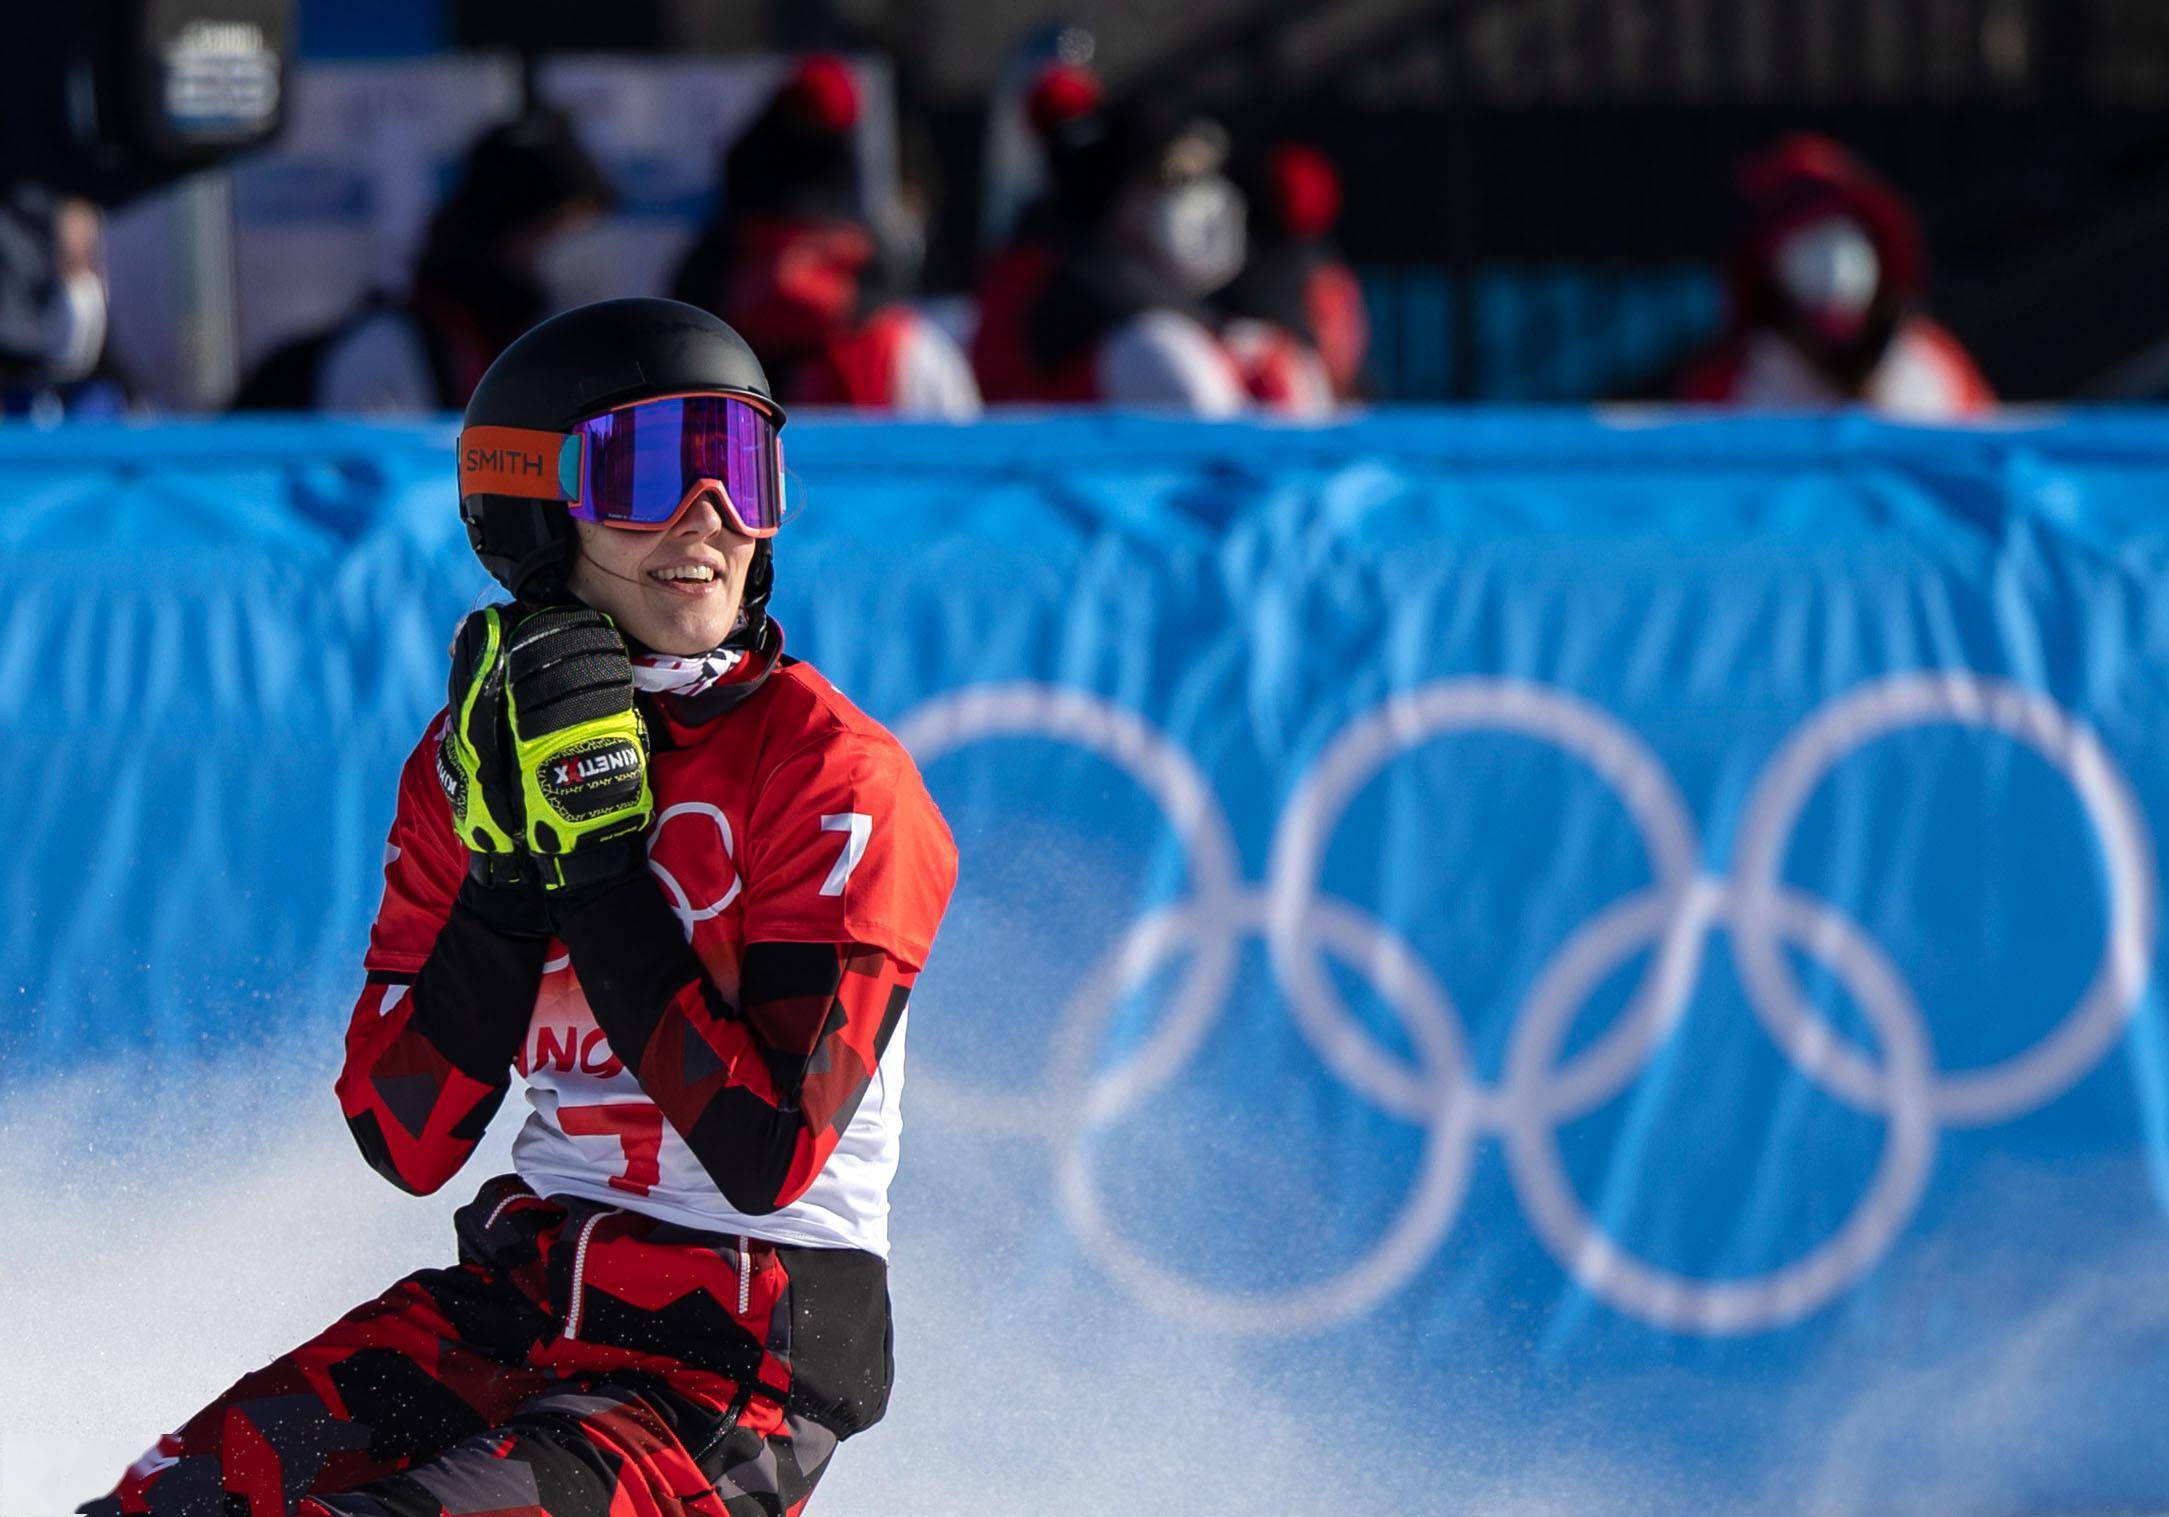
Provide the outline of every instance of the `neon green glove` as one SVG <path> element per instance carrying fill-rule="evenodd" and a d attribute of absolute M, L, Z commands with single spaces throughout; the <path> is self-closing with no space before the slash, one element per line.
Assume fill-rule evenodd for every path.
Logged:
<path fill-rule="evenodd" d="M 469 615 L 460 626 L 453 645 L 446 727 L 437 752 L 437 771 L 450 803 L 454 830 L 470 852 L 470 874 L 485 884 L 512 884 L 523 871 L 519 793 L 514 782 L 510 736 L 506 721 L 505 632 L 523 610 L 510 604 L 488 606 Z"/>
<path fill-rule="evenodd" d="M 538 867 L 546 889 L 591 883 L 640 868 L 644 860 L 644 834 L 652 816 L 647 733 L 636 706 L 631 664 L 625 645 L 608 616 L 583 606 L 564 606 L 534 610 L 512 629 L 506 652 L 506 710 L 523 825 L 520 839 Z"/>

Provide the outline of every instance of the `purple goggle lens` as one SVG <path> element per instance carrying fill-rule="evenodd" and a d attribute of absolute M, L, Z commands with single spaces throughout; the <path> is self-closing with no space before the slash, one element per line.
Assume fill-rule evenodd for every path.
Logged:
<path fill-rule="evenodd" d="M 568 509 L 576 518 L 621 527 L 659 529 L 674 521 L 691 491 L 704 481 L 722 485 L 727 509 L 747 536 L 772 536 L 785 517 L 780 444 L 774 416 L 755 402 L 730 396 L 696 395 L 645 401 L 590 418 L 572 429 L 581 440 L 580 488 Z"/>

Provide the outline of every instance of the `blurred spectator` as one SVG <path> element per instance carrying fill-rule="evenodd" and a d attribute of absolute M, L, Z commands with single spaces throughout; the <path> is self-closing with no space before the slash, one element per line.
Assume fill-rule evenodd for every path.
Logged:
<path fill-rule="evenodd" d="M 110 355 L 107 339 L 107 289 L 103 264 L 103 219 L 88 200 L 56 196 L 42 186 L 21 183 L 0 196 L 0 414 L 46 419 L 119 414 L 130 404 L 129 386 Z"/>
<path fill-rule="evenodd" d="M 469 147 L 455 188 L 433 219 L 407 295 L 402 300 L 376 294 L 334 328 L 288 344 L 267 357 L 244 383 L 236 409 L 316 409 L 341 412 L 457 410 L 464 406 L 483 370 L 512 340 L 543 317 L 600 294 L 592 268 L 602 216 L 615 199 L 610 186 L 562 113 L 543 109 L 488 129 Z"/>
<path fill-rule="evenodd" d="M 1961 345 L 1924 311 L 1925 254 L 1918 217 L 1902 197 L 1837 144 L 1825 138 L 1802 135 L 1747 163 L 1740 180 L 1748 219 L 1728 269 L 1733 311 L 1731 330 L 1691 366 L 1678 392 L 1683 400 L 1762 409 L 1801 410 L 1859 404 L 1900 416 L 1928 420 L 1974 415 L 1994 405 L 1990 389 Z"/>
<path fill-rule="evenodd" d="M 978 150 L 974 246 L 982 259 L 1013 241 L 1027 212 L 1048 193 L 1050 173 L 1046 140 L 1048 87 L 1080 86 L 1090 96 L 1086 108 L 1097 107 L 1102 90 L 1090 67 L 1098 42 L 1090 30 L 1061 20 L 1021 31 L 1007 49 L 985 101 L 984 122 Z"/>
<path fill-rule="evenodd" d="M 990 258 L 979 280 L 979 317 L 971 348 L 971 361 L 986 400 L 995 404 L 1043 399 L 1047 381 L 1025 336 L 1030 315 L 1062 260 L 1064 250 L 1082 244 L 1089 236 L 1097 195 L 1094 177 L 1104 132 L 1102 87 L 1095 74 L 1081 67 L 1057 62 L 1045 68 L 1026 94 L 1025 117 L 1045 150 L 1045 190 L 1020 213 L 1008 243 Z"/>
<path fill-rule="evenodd" d="M 1291 410 L 1317 409 L 1331 402 L 1321 367 L 1293 336 L 1254 322 L 1230 335 L 1206 299 L 1234 278 L 1245 260 L 1245 211 L 1241 195 L 1224 171 L 1229 149 L 1224 129 L 1208 118 L 1154 101 L 1118 110 L 1103 105 L 1093 76 L 1071 66 L 1053 65 L 1041 76 L 1027 109 L 1047 145 L 1049 189 L 1021 220 L 1013 242 L 991 261 L 982 280 L 980 325 L 972 348 L 983 389 L 999 400 L 1114 404 L 1172 408 L 1203 416 L 1229 415 L 1258 403 Z"/>
<path fill-rule="evenodd" d="M 961 351 L 946 333 L 900 298 L 920 251 L 908 237 L 879 233 L 866 215 L 857 160 L 858 87 L 846 65 L 834 57 L 816 56 L 802 62 L 723 157 L 720 211 L 698 237 L 674 276 L 672 295 L 718 314 L 738 330 L 760 354 L 779 399 L 789 403 L 873 408 L 905 415 L 968 418 L 980 411 L 979 391 Z"/>
<path fill-rule="evenodd" d="M 1278 409 L 1318 413 L 1356 396 L 1369 341 L 1369 325 L 1361 286 L 1329 238 L 1342 204 L 1339 174 L 1322 151 L 1301 143 L 1281 143 L 1245 167 L 1238 180 L 1248 204 L 1248 254 L 1241 273 L 1215 301 L 1227 318 L 1222 337 L 1242 362 L 1253 393 Z"/>

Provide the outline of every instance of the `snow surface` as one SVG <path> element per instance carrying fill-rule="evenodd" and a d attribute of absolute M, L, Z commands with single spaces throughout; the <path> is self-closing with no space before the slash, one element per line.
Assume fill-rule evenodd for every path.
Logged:
<path fill-rule="evenodd" d="M 418 1200 L 395 1191 L 362 1164 L 335 1109 L 331 1064 L 270 1054 L 260 1063 L 159 1079 L 139 1068 L 76 1076 L 0 1096 L 0 1206 L 16 1230 L 0 1265 L 0 1517 L 55 1517 L 105 1490 L 150 1442 L 240 1375 L 413 1269 L 450 1261 L 452 1214 L 484 1177 L 507 1169 L 518 1096 L 500 1113 L 482 1150 L 443 1193 Z M 889 1417 L 842 1448 L 812 1505 L 823 1517 L 1106 1512 L 1109 1497 L 1149 1491 L 1133 1509 L 1214 1517 L 1309 1511 L 1344 1459 L 1376 1460 L 1363 1412 L 1267 1406 L 1231 1359 L 1170 1351 L 1160 1324 L 1142 1315 L 1127 1342 L 1026 1301 L 995 1302 L 973 1284 L 1036 1227 L 1031 1216 L 983 1217 L 984 1230 L 943 1239 L 900 1210 L 894 1275 L 900 1375 Z M 1362 1477 L 1369 1489 L 1402 1493 L 1398 1511 L 1423 1511 L 1424 1458 Z M 925 1191 L 985 1197 L 983 1177 L 965 1173 Z M 1516 1509 L 1531 1514 L 1590 1510 L 1564 1493 Z"/>
<path fill-rule="evenodd" d="M 1602 1447 L 1601 1419 L 1566 1401 L 1541 1418 L 1513 1394 L 1516 1364 L 1472 1365 L 1451 1405 L 1399 1399 L 1316 1374 L 1274 1387 L 1261 1380 L 1256 1352 L 1174 1331 L 1077 1263 L 1048 1222 L 1043 1179 L 1009 1142 L 959 1136 L 931 1085 L 911 1100 L 894 1269 L 900 1378 L 889 1418 L 842 1449 L 812 1507 L 822 1517 L 1060 1517 L 1128 1510 L 1196 1517 L 1467 1511 L 1522 1517 L 1711 1509 L 1711 1490 L 1632 1447 Z M 173 1073 L 118 1067 L 0 1093 L 0 1517 L 56 1517 L 104 1490 L 147 1444 L 235 1378 L 412 1269 L 450 1259 L 450 1215 L 484 1177 L 503 1169 L 517 1105 L 502 1113 L 483 1152 L 442 1195 L 419 1200 L 398 1194 L 360 1163 L 337 1116 L 321 1036 L 302 1054 L 284 1052 Z M 1768 1450 L 1711 1450 L 1713 1461 L 1765 1470 L 1760 1491 L 1715 1499 L 1724 1510 L 1795 1514 L 1887 1511 L 1988 1512 L 2025 1510 L 2095 1456 L 2137 1470 L 2159 1419 L 2086 1378 L 2084 1365 L 2169 1344 L 2169 1275 L 2159 1251 L 2090 1271 L 2082 1288 L 2025 1299 L 1978 1254 L 1934 1259 L 1895 1281 L 1861 1330 L 1887 1352 L 1928 1312 L 2010 1324 L 1954 1352 L 1865 1373 L 1850 1349 L 1808 1369 L 1775 1417 Z M 1700 1374 L 1687 1353 L 1659 1395 Z M 2083 1192 L 2083 1174 L 2051 1182 Z"/>

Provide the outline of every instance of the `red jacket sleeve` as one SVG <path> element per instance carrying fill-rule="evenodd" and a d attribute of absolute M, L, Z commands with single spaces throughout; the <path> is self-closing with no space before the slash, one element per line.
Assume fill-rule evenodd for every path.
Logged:
<path fill-rule="evenodd" d="M 367 1161 L 393 1183 L 420 1195 L 437 1189 L 463 1165 L 509 1089 L 511 1063 L 531 1013 L 547 947 L 547 932 L 524 931 L 503 891 L 488 891 L 466 879 L 466 852 L 452 832 L 448 805 L 435 771 L 441 722 L 434 721 L 403 767 L 385 859 L 385 888 L 364 961 L 367 980 L 350 1019 L 344 1066 L 335 1086 L 343 1113 Z"/>
<path fill-rule="evenodd" d="M 955 881 L 956 853 L 952 837 L 906 752 L 884 733 L 832 733 L 784 758 L 767 774 L 751 805 L 745 852 L 745 939 L 750 942 L 854 943 L 880 947 L 911 969 L 922 967 Z"/>

